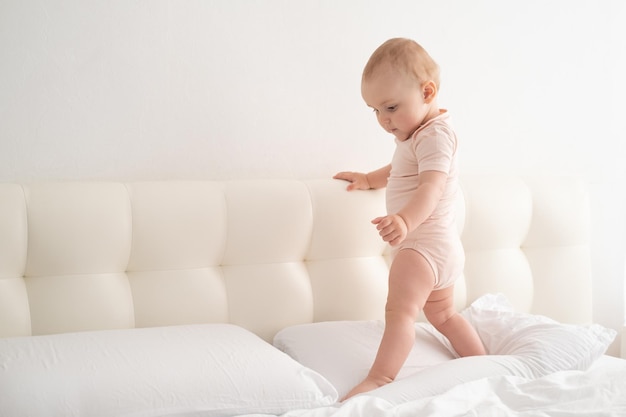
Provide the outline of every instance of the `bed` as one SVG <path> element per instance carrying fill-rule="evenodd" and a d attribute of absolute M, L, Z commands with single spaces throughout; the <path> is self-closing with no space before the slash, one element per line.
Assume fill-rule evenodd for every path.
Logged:
<path fill-rule="evenodd" d="M 0 183 L 0 416 L 286 416 L 311 417 L 342 416 L 586 416 L 626 416 L 626 360 L 604 354 L 618 334 L 592 321 L 588 195 L 584 180 L 559 177 L 526 178 L 483 175 L 462 177 L 458 227 L 466 253 L 466 268 L 455 289 L 456 305 L 477 329 L 490 355 L 459 359 L 446 340 L 421 318 L 416 321 L 416 343 L 398 378 L 391 384 L 341 403 L 337 400 L 368 371 L 381 333 L 390 253 L 369 221 L 384 212 L 384 190 L 347 192 L 343 182 L 330 179 L 307 180 L 267 179 L 224 181 L 84 182 Z"/>

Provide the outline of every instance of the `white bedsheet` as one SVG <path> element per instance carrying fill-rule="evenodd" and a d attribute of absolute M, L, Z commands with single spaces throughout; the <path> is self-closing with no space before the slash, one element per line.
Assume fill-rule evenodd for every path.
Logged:
<path fill-rule="evenodd" d="M 463 416 L 550 417 L 626 416 L 626 361 L 613 358 L 606 358 L 587 371 L 566 371 L 554 373 L 538 379 L 531 379 L 509 376 L 490 377 L 458 385 L 441 395 L 419 399 L 395 406 L 383 399 L 365 395 L 355 397 L 341 404 L 310 410 L 295 410 L 282 415 L 282 417 L 360 417 L 386 417 L 390 416 L 407 417 L 459 417 Z"/>

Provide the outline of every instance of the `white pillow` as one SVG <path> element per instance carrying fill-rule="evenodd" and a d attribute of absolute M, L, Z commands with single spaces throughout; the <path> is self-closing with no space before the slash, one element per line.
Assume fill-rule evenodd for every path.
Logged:
<path fill-rule="evenodd" d="M 458 384 L 486 377 L 508 375 L 535 378 L 561 370 L 584 370 L 603 354 L 616 335 L 615 331 L 598 325 L 584 326 L 561 324 L 545 317 L 514 312 L 510 304 L 503 295 L 488 294 L 480 298 L 462 312 L 477 330 L 490 355 L 456 359 L 448 340 L 427 323 L 416 323 L 417 342 L 395 382 L 368 393 L 387 400 L 394 404 L 443 393 Z M 383 322 L 330 322 L 296 326 L 282 330 L 275 337 L 274 344 L 304 365 L 315 370 L 325 377 L 336 387 L 340 397 L 366 376 L 374 357 L 383 331 Z"/>
<path fill-rule="evenodd" d="M 142 416 L 229 416 L 250 413 L 280 414 L 295 408 L 309 408 L 334 404 L 337 399 L 337 392 L 328 381 L 315 372 L 303 366 L 247 330 L 227 323 L 91 332 L 17 338 L 0 339 L 0 415 L 5 416 Z"/>
<path fill-rule="evenodd" d="M 336 321 L 334 322 L 322 322 L 292 326 L 284 329 L 277 333 L 273 341 L 274 345 L 305 366 L 318 372 L 334 385 L 341 398 L 366 376 L 374 360 L 384 328 L 383 321 Z M 455 358 L 454 354 L 432 334 L 437 333 L 429 323 L 417 323 L 416 328 L 416 342 L 397 378 L 401 379 L 409 375 L 434 365 L 449 361 Z"/>
<path fill-rule="evenodd" d="M 462 358 L 432 367 L 403 380 L 392 383 L 371 392 L 374 396 L 381 397 L 395 404 L 442 393 L 458 384 L 486 377 L 509 375 L 535 379 L 558 371 L 575 370 L 585 370 L 604 353 L 616 335 L 615 331 L 596 324 L 588 326 L 562 324 L 543 316 L 515 312 L 505 296 L 488 294 L 477 300 L 462 313 L 476 329 L 490 355 Z M 443 343 L 450 344 L 443 336 L 437 335 Z"/>
<path fill-rule="evenodd" d="M 478 331 L 488 353 L 503 355 L 515 355 L 526 359 L 527 365 L 537 378 L 561 370 L 585 370 L 605 352 L 616 336 L 616 331 L 596 324 L 585 326 L 560 323 L 544 316 L 516 312 L 503 294 L 487 294 L 477 300 L 462 313 Z"/>

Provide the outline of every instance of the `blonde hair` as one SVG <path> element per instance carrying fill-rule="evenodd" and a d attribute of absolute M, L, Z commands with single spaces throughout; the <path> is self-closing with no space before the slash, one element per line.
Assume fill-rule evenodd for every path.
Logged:
<path fill-rule="evenodd" d="M 363 71 L 362 80 L 365 80 L 374 74 L 377 69 L 383 64 L 389 64 L 392 68 L 412 77 L 420 86 L 424 83 L 433 80 L 438 90 L 440 81 L 439 76 L 439 66 L 431 57 L 422 46 L 412 40 L 404 38 L 394 38 L 386 41 L 375 50 L 369 59 Z"/>

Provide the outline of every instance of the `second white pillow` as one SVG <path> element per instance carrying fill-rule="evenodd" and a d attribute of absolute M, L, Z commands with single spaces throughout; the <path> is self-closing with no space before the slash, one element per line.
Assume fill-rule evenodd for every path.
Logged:
<path fill-rule="evenodd" d="M 318 372 L 334 385 L 338 392 L 340 398 L 344 395 L 367 375 L 375 357 L 385 324 L 381 321 L 333 321 L 292 326 L 281 331 L 274 337 L 274 345 L 305 366 Z M 397 378 L 401 379 L 429 367 L 454 359 L 455 355 L 433 335 L 437 332 L 427 323 L 417 323 L 416 328 L 416 342 Z"/>

